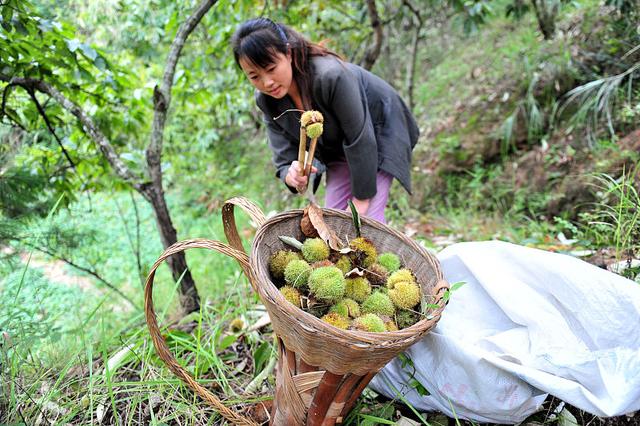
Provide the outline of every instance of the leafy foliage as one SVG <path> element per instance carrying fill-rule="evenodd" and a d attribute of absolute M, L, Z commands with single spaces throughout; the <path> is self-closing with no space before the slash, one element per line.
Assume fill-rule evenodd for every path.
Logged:
<path fill-rule="evenodd" d="M 35 175 L 24 169 L 13 168 L 0 172 L 0 211 L 5 217 L 14 218 L 37 212 L 41 214 L 46 213 L 46 204 L 42 199 L 42 194 L 47 183 L 47 180 L 41 176 Z"/>

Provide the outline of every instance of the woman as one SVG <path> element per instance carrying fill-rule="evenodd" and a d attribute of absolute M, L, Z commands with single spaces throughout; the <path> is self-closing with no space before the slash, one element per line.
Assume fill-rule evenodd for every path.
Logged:
<path fill-rule="evenodd" d="M 318 160 L 312 170 L 316 175 L 312 189 L 317 190 L 321 173 L 327 171 L 325 207 L 344 209 L 351 198 L 359 213 L 383 222 L 391 181 L 395 178 L 410 192 L 410 167 L 412 150 L 417 141 L 419 133 L 415 120 L 401 98 L 389 84 L 359 66 L 342 61 L 338 55 L 319 45 L 310 42 L 290 28 L 266 18 L 256 18 L 243 23 L 234 34 L 232 41 L 235 60 L 256 89 L 256 103 L 263 113 L 277 176 L 293 191 L 308 184 L 308 178 L 298 171 L 299 118 L 300 112 L 284 112 L 291 109 L 320 111 L 324 118 L 324 131 L 318 142 L 316 150 Z"/>

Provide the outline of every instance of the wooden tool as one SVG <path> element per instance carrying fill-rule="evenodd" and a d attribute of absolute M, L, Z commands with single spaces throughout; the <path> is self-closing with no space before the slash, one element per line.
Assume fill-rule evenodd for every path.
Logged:
<path fill-rule="evenodd" d="M 323 124 L 324 120 L 321 112 L 310 110 L 304 112 L 301 117 L 300 140 L 298 160 L 299 164 L 299 172 L 304 176 L 310 176 L 318 138 L 320 137 L 323 131 Z M 311 138 L 308 155 L 306 154 L 306 147 L 307 137 Z M 297 188 L 298 192 L 302 194 L 306 191 L 308 185 L 303 186 L 305 187 Z"/>

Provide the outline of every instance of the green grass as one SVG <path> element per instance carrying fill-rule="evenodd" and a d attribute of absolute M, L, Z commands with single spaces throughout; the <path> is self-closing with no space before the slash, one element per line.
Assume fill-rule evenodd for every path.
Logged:
<path fill-rule="evenodd" d="M 614 247 L 616 260 L 621 260 L 631 258 L 640 251 L 640 212 L 638 208 L 640 204 L 640 197 L 634 183 L 640 169 L 640 161 L 630 170 L 624 171 L 618 179 L 606 174 L 596 174 L 595 179 L 595 184 L 599 198 L 591 210 L 582 214 L 580 226 L 574 228 L 576 235 L 587 241 L 591 241 L 595 247 Z"/>
<path fill-rule="evenodd" d="M 105 311 L 76 311 L 76 316 L 64 318 L 67 325 L 74 326 L 73 330 L 59 329 L 60 338 L 56 341 L 54 330 L 44 323 L 46 339 L 35 346 L 30 339 L 40 337 L 35 330 L 23 327 L 17 330 L 9 329 L 12 343 L 3 353 L 2 374 L 7 400 L 4 421 L 9 422 L 37 418 L 43 409 L 50 420 L 61 423 L 87 424 L 98 419 L 93 417 L 105 412 L 106 420 L 116 412 L 122 417 L 106 421 L 113 424 L 134 424 L 146 423 L 151 413 L 143 414 L 149 398 L 153 396 L 155 422 L 167 422 L 177 417 L 182 418 L 187 407 L 193 407 L 194 416 L 190 424 L 209 424 L 207 418 L 217 417 L 207 408 L 198 408 L 198 402 L 160 362 L 152 345 L 141 312 L 115 321 Z M 255 333 L 229 334 L 226 326 L 230 319 L 249 313 L 249 300 L 232 293 L 226 300 L 203 304 L 201 313 L 193 315 L 195 329 L 190 333 L 178 330 L 169 331 L 166 336 L 170 349 L 180 359 L 189 360 L 187 368 L 205 384 L 217 383 L 221 394 L 236 401 L 245 400 L 240 395 L 241 385 L 253 379 L 252 365 L 237 371 L 234 367 L 247 355 L 231 344 L 242 343 L 251 354 L 256 351 L 267 338 Z M 76 297 L 74 305 L 59 305 L 59 309 L 65 311 L 87 301 Z M 40 301 L 61 303 L 61 298 L 48 295 Z M 238 280 L 232 284 L 239 289 L 243 284 Z M 176 412 L 176 407 L 183 407 L 183 411 Z"/>
<path fill-rule="evenodd" d="M 417 86 L 416 92 L 419 106 L 418 115 L 433 123 L 451 114 L 454 105 L 465 105 L 476 95 L 485 96 L 489 94 L 477 93 L 479 86 L 472 76 L 472 71 L 476 68 L 480 68 L 480 77 L 488 87 L 494 86 L 498 91 L 505 80 L 505 76 L 518 75 L 523 66 L 522 57 L 533 58 L 545 49 L 544 44 L 539 43 L 533 18 L 528 15 L 521 24 L 515 24 L 509 19 L 498 17 L 492 19 L 482 31 L 465 37 L 454 37 L 446 42 L 451 44 L 443 55 L 441 44 L 445 41 L 437 40 L 427 44 L 425 55 L 427 62 L 432 56 L 439 59 L 426 71 L 427 79 Z M 444 34 L 456 33 L 452 31 L 445 31 Z M 511 87 L 501 87 L 506 90 Z"/>

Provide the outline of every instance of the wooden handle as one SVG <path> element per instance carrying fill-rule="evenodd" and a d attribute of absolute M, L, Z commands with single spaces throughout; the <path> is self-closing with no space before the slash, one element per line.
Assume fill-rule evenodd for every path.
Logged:
<path fill-rule="evenodd" d="M 307 142 L 306 130 L 302 125 L 300 128 L 300 138 L 298 158 L 298 171 L 301 175 L 305 175 L 305 169 L 306 147 L 306 140 Z M 302 186 L 295 189 L 299 192 L 297 193 L 303 194 L 306 190 L 306 186 Z"/>
<path fill-rule="evenodd" d="M 311 173 L 311 169 L 318 138 L 313 138 L 310 145 L 308 159 L 307 157 L 307 162 L 305 168 L 305 175 L 309 177 Z"/>
<path fill-rule="evenodd" d="M 300 127 L 300 138 L 298 158 L 299 166 L 299 172 L 302 173 L 304 172 L 305 157 L 306 151 L 306 131 L 304 127 Z"/>

